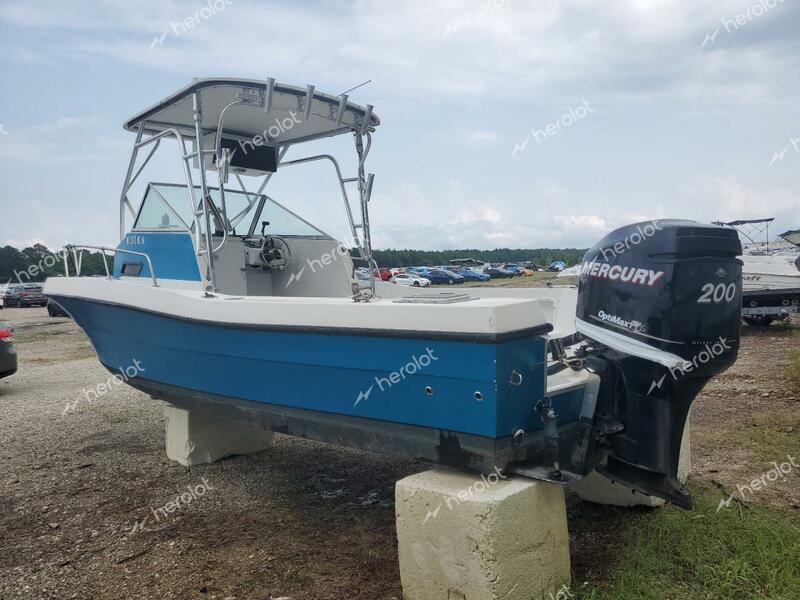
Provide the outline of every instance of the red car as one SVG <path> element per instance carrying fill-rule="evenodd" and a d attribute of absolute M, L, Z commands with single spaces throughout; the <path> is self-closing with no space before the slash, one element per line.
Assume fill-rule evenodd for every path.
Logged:
<path fill-rule="evenodd" d="M 393 276 L 392 272 L 386 268 L 381 268 L 373 274 L 377 278 L 379 278 L 383 281 L 389 281 Z"/>
<path fill-rule="evenodd" d="M 13 330 L 0 323 L 0 379 L 13 374 L 17 371 L 17 355 L 13 344 L 14 338 L 14 334 Z"/>

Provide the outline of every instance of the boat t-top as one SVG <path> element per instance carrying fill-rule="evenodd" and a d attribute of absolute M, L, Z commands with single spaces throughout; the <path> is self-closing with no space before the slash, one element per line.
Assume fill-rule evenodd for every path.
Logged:
<path fill-rule="evenodd" d="M 485 473 L 497 470 L 559 483 L 574 481 L 595 470 L 636 490 L 689 507 L 691 499 L 676 477 L 680 444 L 689 405 L 708 379 L 734 362 L 738 350 L 741 302 L 741 245 L 733 230 L 681 220 L 663 220 L 620 228 L 599 241 L 585 256 L 578 288 L 468 288 L 458 293 L 438 288 L 410 289 L 378 281 L 371 246 L 369 208 L 375 179 L 366 164 L 380 120 L 371 106 L 361 107 L 347 98 L 265 79 L 198 79 L 125 122 L 135 141 L 119 199 L 119 243 L 115 248 L 77 244 L 68 246 L 64 277 L 49 278 L 44 291 L 68 312 L 91 339 L 101 363 L 111 371 L 141 366 L 127 383 L 173 405 L 219 418 L 288 434 Z M 270 193 L 271 180 L 327 176 L 340 197 L 352 242 L 336 240 Z M 156 153 L 176 159 L 178 182 L 147 182 L 141 201 L 130 194 Z M 307 143 L 337 136 L 351 137 L 354 150 L 348 172 L 332 154 L 301 154 Z M 114 255 L 105 277 L 81 277 L 81 258 L 87 249 Z M 368 281 L 353 276 L 357 266 L 368 267 Z"/>

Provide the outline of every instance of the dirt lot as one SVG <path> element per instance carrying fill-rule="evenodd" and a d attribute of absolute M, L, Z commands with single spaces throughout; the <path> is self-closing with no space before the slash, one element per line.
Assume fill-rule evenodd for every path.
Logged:
<path fill-rule="evenodd" d="M 82 598 L 103 599 L 158 598 L 323 600 L 401 598 L 395 546 L 393 488 L 396 480 L 427 466 L 280 436 L 277 447 L 255 455 L 236 457 L 208 466 L 185 468 L 166 460 L 162 404 L 125 386 L 116 386 L 89 402 L 84 392 L 108 381 L 109 374 L 100 366 L 87 339 L 69 319 L 48 317 L 44 309 L 7 309 L 0 312 L 0 320 L 16 326 L 21 370 L 0 384 L 0 598 Z M 708 386 L 693 409 L 694 480 L 713 481 L 729 493 L 762 474 L 794 450 L 800 454 L 800 392 L 791 390 L 783 373 L 786 351 L 800 346 L 796 326 L 758 331 L 745 327 L 739 363 Z M 601 580 L 613 567 L 612 548 L 633 511 L 593 505 L 569 498 L 569 510 L 574 581 Z M 796 517 L 800 512 L 800 481 L 795 473 L 743 501 L 770 503 Z M 188 486 L 205 488 L 174 512 L 157 520 L 152 512 L 186 491 Z"/>

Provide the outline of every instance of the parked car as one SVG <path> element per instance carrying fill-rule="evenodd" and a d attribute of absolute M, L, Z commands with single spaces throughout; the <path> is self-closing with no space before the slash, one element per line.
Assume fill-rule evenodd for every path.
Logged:
<path fill-rule="evenodd" d="M 47 306 L 48 314 L 52 317 L 58 317 L 60 316 L 69 317 L 68 313 L 57 303 L 53 301 L 48 299 Z"/>
<path fill-rule="evenodd" d="M 7 286 L 3 291 L 3 302 L 6 307 L 14 306 L 18 307 L 43 306 L 47 305 L 47 299 L 42 292 L 41 286 L 33 284 L 13 284 Z"/>
<path fill-rule="evenodd" d="M 466 280 L 479 281 L 487 281 L 491 279 L 490 275 L 486 274 L 485 272 L 479 271 L 475 269 L 465 267 L 465 268 L 460 269 L 459 274 L 463 276 Z"/>
<path fill-rule="evenodd" d="M 16 286 L 9 284 L 0 286 L 0 307 L 7 307 L 16 306 L 18 303 L 20 290 Z"/>
<path fill-rule="evenodd" d="M 462 283 L 466 280 L 464 277 L 451 271 L 440 269 L 432 269 L 426 274 L 426 278 L 430 280 L 433 283 L 443 283 L 447 284 Z"/>
<path fill-rule="evenodd" d="M 563 261 L 552 261 L 545 271 L 552 272 L 558 272 L 563 271 L 566 267 L 566 263 Z"/>
<path fill-rule="evenodd" d="M 382 281 L 390 281 L 393 275 L 390 269 L 386 268 L 379 268 L 379 270 L 375 273 L 375 277 L 380 279 Z"/>
<path fill-rule="evenodd" d="M 14 374 L 17 370 L 18 364 L 16 350 L 13 343 L 14 339 L 14 330 L 2 324 L 0 324 L 0 379 Z"/>
<path fill-rule="evenodd" d="M 41 306 L 46 306 L 48 299 L 43 293 L 43 287 L 38 284 L 23 284 L 20 296 L 20 307 Z"/>
<path fill-rule="evenodd" d="M 444 268 L 440 269 L 449 275 L 453 276 L 455 279 L 454 283 L 464 283 L 467 279 L 462 275 L 453 271 L 449 268 Z"/>
<path fill-rule="evenodd" d="M 414 273 L 400 273 L 392 277 L 391 282 L 397 284 L 418 287 L 427 287 L 431 285 L 431 280 L 420 276 Z"/>
<path fill-rule="evenodd" d="M 519 276 L 524 275 L 523 269 L 518 265 L 514 263 L 507 263 L 502 266 L 503 270 L 504 269 L 511 272 L 515 276 Z"/>
<path fill-rule="evenodd" d="M 492 278 L 511 278 L 515 276 L 511 271 L 498 267 L 490 267 L 483 271 Z"/>

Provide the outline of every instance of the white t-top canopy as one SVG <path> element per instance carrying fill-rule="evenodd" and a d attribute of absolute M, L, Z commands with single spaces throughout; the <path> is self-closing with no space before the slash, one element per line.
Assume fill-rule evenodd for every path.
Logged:
<path fill-rule="evenodd" d="M 124 125 L 126 130 L 135 131 L 141 122 L 145 122 L 145 132 L 154 134 L 175 127 L 187 138 L 194 138 L 193 93 L 200 91 L 202 110 L 202 126 L 205 132 L 216 132 L 222 111 L 232 103 L 239 101 L 225 112 L 223 129 L 226 135 L 248 138 L 262 136 L 265 142 L 276 145 L 289 144 L 336 135 L 352 131 L 371 132 L 381 123 L 370 107 L 365 108 L 347 101 L 347 95 L 334 96 L 316 92 L 313 85 L 302 88 L 264 80 L 221 78 L 195 79 L 192 83 L 130 119 Z"/>

